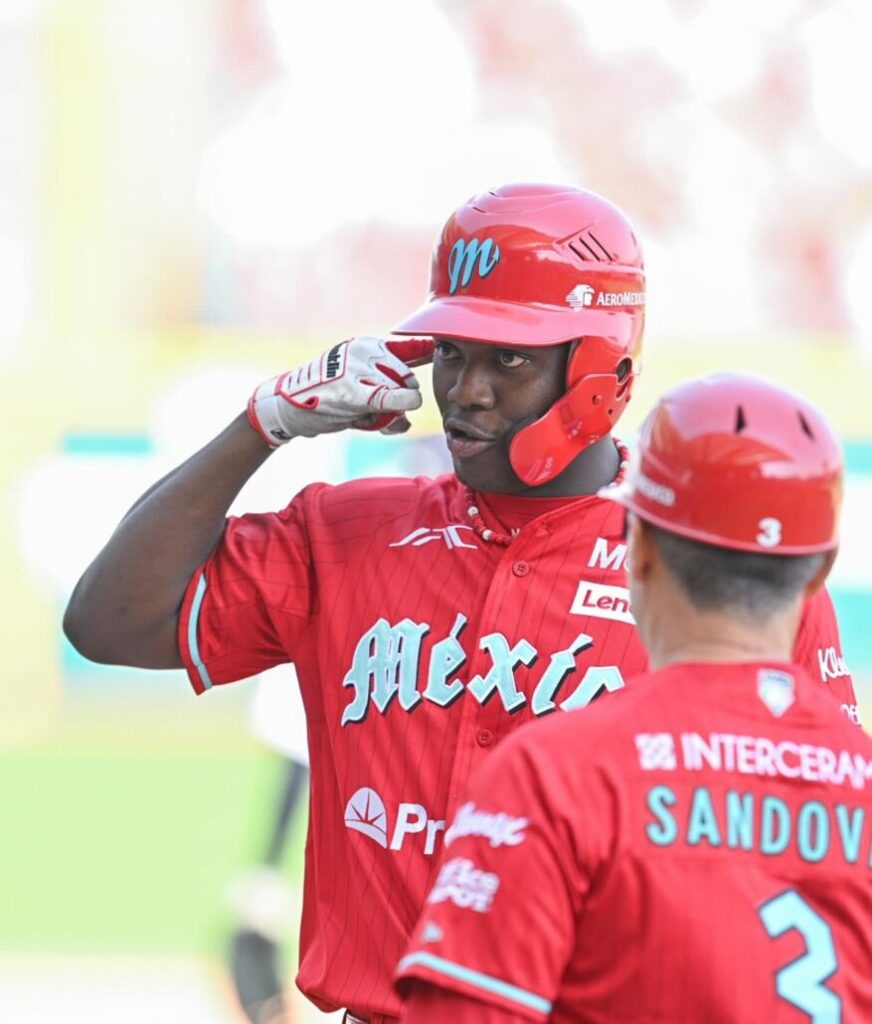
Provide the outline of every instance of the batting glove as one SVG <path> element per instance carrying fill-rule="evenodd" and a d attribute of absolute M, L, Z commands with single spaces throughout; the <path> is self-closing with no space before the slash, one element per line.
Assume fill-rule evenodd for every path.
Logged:
<path fill-rule="evenodd" d="M 433 349 L 433 339 L 355 337 L 337 345 L 305 365 L 268 380 L 257 388 L 249 401 L 247 411 L 251 424 L 270 447 L 277 447 L 297 436 L 312 437 L 349 428 L 397 433 L 409 427 L 403 413 L 419 408 L 422 403 L 418 382 L 409 367 L 431 361 Z"/>

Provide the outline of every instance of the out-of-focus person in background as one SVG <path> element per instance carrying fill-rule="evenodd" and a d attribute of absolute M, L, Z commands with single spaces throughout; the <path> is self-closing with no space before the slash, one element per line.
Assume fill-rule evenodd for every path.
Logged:
<path fill-rule="evenodd" d="M 402 1019 L 410 1024 L 510 1024 L 546 1020 L 561 1024 L 609 1024 L 613 1021 L 857 1021 L 872 1019 L 872 897 L 869 874 L 872 851 L 872 740 L 841 715 L 822 687 L 792 656 L 804 602 L 821 587 L 835 559 L 842 488 L 840 445 L 823 417 L 799 396 L 753 378 L 725 374 L 684 383 L 661 398 L 645 426 L 627 482 L 607 495 L 628 509 L 629 586 L 633 611 L 652 669 L 617 695 L 584 711 L 534 724 L 511 737 L 481 768 L 445 837 L 445 856 L 398 977 L 409 998 Z"/>
<path fill-rule="evenodd" d="M 250 727 L 256 738 L 281 758 L 278 799 L 268 818 L 268 833 L 261 861 L 239 873 L 230 881 L 229 901 L 235 916 L 235 926 L 230 939 L 229 964 L 237 997 L 251 1024 L 286 1024 L 295 1018 L 285 994 L 286 976 L 284 949 L 290 927 L 298 918 L 298 900 L 282 866 L 287 851 L 292 824 L 305 802 L 308 792 L 309 761 L 306 741 L 305 714 L 293 666 L 281 666 L 262 673 L 257 682 L 250 712 Z"/>
<path fill-rule="evenodd" d="M 585 705 L 644 669 L 645 657 L 629 608 L 620 510 L 597 492 L 621 479 L 629 453 L 611 432 L 630 400 L 639 362 L 645 308 L 645 275 L 640 243 L 623 212 L 596 194 L 566 186 L 516 183 L 473 196 L 450 216 L 434 249 L 429 299 L 387 338 L 357 337 L 257 387 L 243 412 L 214 440 L 142 495 L 79 581 L 64 618 L 68 637 L 85 657 L 152 668 L 185 667 L 198 694 L 290 660 L 296 665 L 306 711 L 312 775 L 299 986 L 319 1007 L 377 1021 L 398 1016 L 391 976 L 424 897 L 445 822 L 456 806 L 470 772 L 505 736 L 532 718 Z M 224 518 L 239 489 L 278 446 L 350 428 L 402 432 L 423 399 L 411 367 L 432 358 L 434 390 L 455 472 L 435 478 L 375 479 L 305 487 L 282 512 Z M 819 649 L 840 644 L 832 603 L 822 589 L 803 606 L 795 658 L 817 672 Z M 854 706 L 851 677 L 822 681 L 838 704 Z"/>

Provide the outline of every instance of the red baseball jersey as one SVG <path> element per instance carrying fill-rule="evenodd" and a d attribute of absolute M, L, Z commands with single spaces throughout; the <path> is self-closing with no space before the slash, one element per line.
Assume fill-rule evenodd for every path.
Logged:
<path fill-rule="evenodd" d="M 446 852 L 399 975 L 506 1010 L 509 1018 L 599 1024 L 618 1022 L 763 1021 L 772 1024 L 871 1021 L 872 1013 L 872 740 L 851 725 L 800 667 L 783 664 L 693 664 L 678 665 L 633 681 L 627 690 L 578 714 L 554 717 L 510 738 L 483 767 L 446 833 Z M 414 1000 L 403 1020 L 439 1019 L 436 1002 L 416 1016 Z"/>
<path fill-rule="evenodd" d="M 391 977 L 425 898 L 447 817 L 464 793 L 470 773 L 519 725 L 554 711 L 582 707 L 602 692 L 620 690 L 626 677 L 644 671 L 647 662 L 629 611 L 621 508 L 594 495 L 576 500 L 486 498 L 485 519 L 519 532 L 508 549 L 481 541 L 472 528 L 464 489 L 453 474 L 437 478 L 362 480 L 334 487 L 317 483 L 303 490 L 282 512 L 229 518 L 222 541 L 188 587 L 180 621 L 180 651 L 197 692 L 254 674 L 279 663 L 294 661 L 305 705 L 311 765 L 311 800 L 298 985 L 323 1010 L 345 1006 L 366 1017 L 400 1012 Z M 844 675 L 832 607 L 822 598 L 806 614 L 807 657 L 818 672 L 818 648 L 837 652 L 831 679 L 840 702 L 853 704 L 850 679 Z"/>

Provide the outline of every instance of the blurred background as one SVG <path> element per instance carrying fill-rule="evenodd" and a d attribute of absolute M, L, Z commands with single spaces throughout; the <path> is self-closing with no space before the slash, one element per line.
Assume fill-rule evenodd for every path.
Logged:
<path fill-rule="evenodd" d="M 864 537 L 872 516 L 872 140 L 868 117 L 872 7 L 864 0 L 643 0 L 357 0 L 1 0 L 0 5 L 0 361 L 4 431 L 0 447 L 3 657 L 0 680 L 0 1020 L 232 1024 L 241 1020 L 225 967 L 235 877 L 261 857 L 281 782 L 274 755 L 249 729 L 252 685 L 228 686 L 196 700 L 182 675 L 102 668 L 78 658 L 60 634 L 61 611 L 78 575 L 140 492 L 234 417 L 256 384 L 350 333 L 384 332 L 425 297 L 430 249 L 447 214 L 469 195 L 510 180 L 554 180 L 599 190 L 625 209 L 643 236 L 650 278 L 645 370 L 621 433 L 628 438 L 655 395 L 671 382 L 711 369 L 754 370 L 800 389 L 823 407 L 844 437 L 849 475 L 844 541 L 831 587 L 865 719 L 872 722 L 872 548 Z M 432 399 L 405 440 L 348 433 L 280 452 L 241 495 L 239 509 L 277 508 L 308 480 L 378 473 L 436 472 L 446 462 Z M 299 880 L 305 814 L 296 816 L 282 869 L 293 888 Z M 285 936 L 287 963 L 294 961 L 295 923 L 290 912 Z"/>

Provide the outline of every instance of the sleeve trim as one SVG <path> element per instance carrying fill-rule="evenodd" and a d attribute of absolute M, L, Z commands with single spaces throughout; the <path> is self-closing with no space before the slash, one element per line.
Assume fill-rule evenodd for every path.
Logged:
<path fill-rule="evenodd" d="M 545 1015 L 549 1015 L 553 1007 L 552 1002 L 542 997 L 494 977 L 426 952 L 416 952 L 408 955 L 401 960 L 397 970 L 401 972 L 416 965 L 427 967 L 439 974 L 464 982 L 485 992 L 496 995 L 514 1002 L 526 1008 Z"/>
<path fill-rule="evenodd" d="M 191 661 L 196 669 L 201 683 L 204 689 L 210 689 L 213 685 L 207 669 L 200 656 L 197 640 L 197 630 L 200 610 L 207 585 L 205 572 L 201 572 L 197 585 L 187 626 L 187 636 L 188 648 Z"/>

